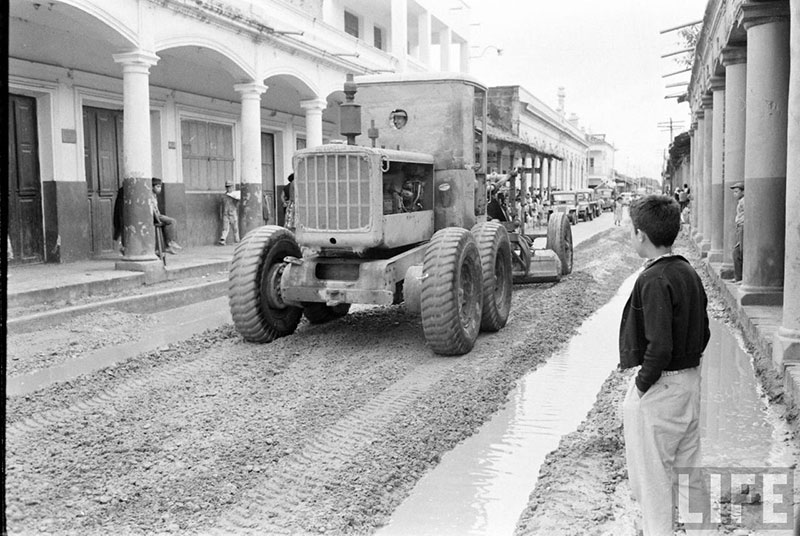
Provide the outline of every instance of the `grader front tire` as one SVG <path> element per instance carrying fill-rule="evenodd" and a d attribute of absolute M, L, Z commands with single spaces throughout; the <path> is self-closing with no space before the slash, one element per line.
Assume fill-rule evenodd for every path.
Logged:
<path fill-rule="evenodd" d="M 287 256 L 299 257 L 301 253 L 292 233 L 283 227 L 273 226 L 264 226 L 249 232 L 237 246 L 235 250 L 229 274 L 229 306 L 235 327 L 245 340 L 252 342 L 265 343 L 294 332 L 301 318 L 302 308 L 283 304 L 280 295 L 280 273 L 283 267 L 283 259 Z"/>
<path fill-rule="evenodd" d="M 421 292 L 421 315 L 424 334 L 429 345 L 434 352 L 441 355 L 463 355 L 473 348 L 480 327 L 483 303 L 483 276 L 479 252 L 475 239 L 470 231 L 455 226 L 436 231 L 427 247 L 423 262 L 423 280 Z"/>
<path fill-rule="evenodd" d="M 482 267 L 483 287 L 483 304 L 481 322 L 481 331 L 496 332 L 506 325 L 510 312 L 513 281 L 511 246 L 508 233 L 503 226 L 495 222 L 486 222 L 475 225 L 471 231 L 477 242 Z"/>
<path fill-rule="evenodd" d="M 562 275 L 568 275 L 573 270 L 573 244 L 571 227 L 566 217 L 563 213 L 554 213 L 548 222 L 546 248 L 554 251 L 561 261 L 562 271 Z"/>

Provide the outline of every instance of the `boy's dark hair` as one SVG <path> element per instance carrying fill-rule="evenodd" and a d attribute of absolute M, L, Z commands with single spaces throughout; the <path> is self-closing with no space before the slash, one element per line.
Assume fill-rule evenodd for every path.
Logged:
<path fill-rule="evenodd" d="M 645 232 L 652 243 L 658 247 L 671 247 L 681 228 L 680 209 L 679 203 L 671 196 L 656 194 L 651 194 L 632 202 L 629 211 L 634 228 Z"/>

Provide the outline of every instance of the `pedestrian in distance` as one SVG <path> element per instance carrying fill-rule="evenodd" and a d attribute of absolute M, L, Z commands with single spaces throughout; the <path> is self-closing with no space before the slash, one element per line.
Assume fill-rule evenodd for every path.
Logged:
<path fill-rule="evenodd" d="M 678 198 L 679 202 L 681 211 L 688 206 L 691 199 L 690 188 L 689 190 L 688 184 L 684 184 L 683 188 L 679 191 Z"/>
<path fill-rule="evenodd" d="M 295 229 L 295 193 L 293 181 L 294 181 L 294 173 L 291 173 L 287 179 L 287 184 L 283 186 L 282 195 L 282 202 L 284 209 L 284 226 L 288 229 Z"/>
<path fill-rule="evenodd" d="M 632 246 L 638 255 L 646 260 L 643 270 L 637 278 L 622 315 L 619 337 L 620 369 L 636 368 L 622 406 L 626 459 L 632 494 L 641 507 L 643 536 L 672 536 L 674 510 L 672 484 L 676 468 L 697 468 L 700 463 L 700 360 L 710 338 L 706 293 L 697 272 L 684 257 L 672 252 L 672 245 L 681 228 L 679 204 L 669 195 L 652 194 L 633 202 L 630 208 Z M 703 496 L 704 488 L 698 471 L 690 471 L 688 487 L 692 497 Z"/>
<path fill-rule="evenodd" d="M 234 183 L 229 180 L 225 182 L 225 192 L 220 203 L 220 217 L 222 221 L 222 230 L 219 242 L 219 245 L 225 245 L 231 228 L 234 236 L 234 242 L 238 243 L 240 239 L 239 228 L 238 204 L 242 193 L 234 190 Z"/>
<path fill-rule="evenodd" d="M 614 226 L 620 226 L 622 221 L 623 213 L 623 201 L 621 196 L 618 196 L 614 203 Z"/>
<path fill-rule="evenodd" d="M 739 181 L 730 186 L 737 203 L 734 221 L 735 227 L 735 244 L 732 252 L 732 256 L 734 271 L 734 283 L 740 282 L 742 278 L 743 262 L 743 240 L 745 203 L 744 198 L 744 182 Z"/>
<path fill-rule="evenodd" d="M 175 235 L 176 233 L 176 220 L 161 213 L 158 204 L 158 197 L 162 190 L 162 179 L 154 177 L 152 180 L 152 188 L 149 202 L 154 223 L 162 226 L 167 247 L 164 251 L 171 254 L 176 254 L 178 250 L 182 249 L 182 246 L 177 243 Z"/>

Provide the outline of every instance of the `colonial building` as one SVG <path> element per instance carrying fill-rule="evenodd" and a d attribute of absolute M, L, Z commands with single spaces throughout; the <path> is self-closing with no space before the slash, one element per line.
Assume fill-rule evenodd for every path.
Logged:
<path fill-rule="evenodd" d="M 291 170 L 291 155 L 297 148 L 316 145 L 338 135 L 338 108 L 346 73 L 365 74 L 388 71 L 467 70 L 469 13 L 463 2 L 323 0 L 264 1 L 240 0 L 70 0 L 43 2 L 12 0 L 10 6 L 9 91 L 11 118 L 10 236 L 17 262 L 67 261 L 113 253 L 112 212 L 116 195 L 123 183 L 142 222 L 151 176 L 164 180 L 162 210 L 179 221 L 178 236 L 185 245 L 212 244 L 219 230 L 218 199 L 228 179 L 242 192 L 242 225 L 244 230 L 280 219 L 280 187 Z M 145 246 L 147 232 L 133 235 L 125 253 L 131 265 L 153 257 Z"/>
<path fill-rule="evenodd" d="M 16 262 L 60 262 L 120 255 L 111 230 L 114 201 L 124 191 L 126 252 L 117 265 L 120 269 L 145 270 L 155 262 L 148 202 L 152 177 L 163 179 L 160 209 L 178 221 L 177 237 L 184 246 L 213 245 L 220 236 L 219 202 L 227 180 L 241 193 L 240 224 L 243 233 L 265 223 L 282 223 L 280 192 L 290 172 L 293 151 L 339 138 L 338 111 L 346 75 L 440 71 L 469 72 L 469 6 L 461 0 L 58 0 L 49 1 L 11 0 L 9 28 L 9 136 L 11 151 L 9 182 L 9 236 Z M 567 188 L 585 184 L 587 142 L 580 131 L 519 87 L 516 108 L 497 122 L 490 132 L 498 170 L 518 160 L 556 187 Z"/>
<path fill-rule="evenodd" d="M 567 120 L 562 112 L 554 110 L 522 87 L 516 86 L 489 87 L 488 120 L 488 172 L 505 173 L 514 167 L 522 167 L 528 170 L 526 183 L 541 192 L 552 189 L 572 189 L 585 188 L 587 183 L 586 162 L 589 143 L 585 134 L 574 123 Z M 560 106 L 563 111 L 563 97 Z"/>
<path fill-rule="evenodd" d="M 774 338 L 773 357 L 778 365 L 800 361 L 800 218 L 796 215 L 800 201 L 800 0 L 753 1 L 735 0 L 711 0 L 708 4 L 696 48 L 687 96 L 692 112 L 690 174 L 694 209 L 692 221 L 695 239 L 705 253 L 716 274 L 723 279 L 731 276 L 731 254 L 734 244 L 736 203 L 729 188 L 742 181 L 745 186 L 744 257 L 742 281 L 736 291 L 739 306 L 782 306 L 782 324 Z"/>
<path fill-rule="evenodd" d="M 589 144 L 587 185 L 591 188 L 606 184 L 613 185 L 614 181 L 614 170 L 615 160 L 614 158 L 616 149 L 611 142 L 607 140 L 605 134 L 590 134 L 588 137 Z"/>

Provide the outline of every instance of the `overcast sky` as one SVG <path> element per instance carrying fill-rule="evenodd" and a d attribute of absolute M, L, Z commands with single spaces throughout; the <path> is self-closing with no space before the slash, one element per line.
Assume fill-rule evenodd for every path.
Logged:
<path fill-rule="evenodd" d="M 690 128 L 689 107 L 665 96 L 684 92 L 686 86 L 666 88 L 666 85 L 690 80 L 689 72 L 665 78 L 661 76 L 686 68 L 671 58 L 660 58 L 665 54 L 685 48 L 676 32 L 659 34 L 664 30 L 683 24 L 702 20 L 707 0 L 469 0 L 471 8 L 473 56 L 481 54 L 487 46 L 495 46 L 504 50 L 500 56 L 491 48 L 471 62 L 471 73 L 488 85 L 519 84 L 552 108 L 557 108 L 557 90 L 562 85 L 566 93 L 565 107 L 567 115 L 575 112 L 586 132 L 603 134 L 616 147 L 615 168 L 624 174 L 660 178 L 664 153 L 670 141 L 669 132 L 660 130 L 659 123 L 674 121 L 673 136 Z"/>

